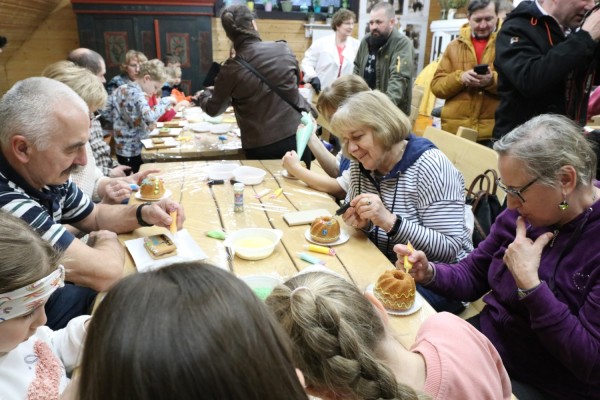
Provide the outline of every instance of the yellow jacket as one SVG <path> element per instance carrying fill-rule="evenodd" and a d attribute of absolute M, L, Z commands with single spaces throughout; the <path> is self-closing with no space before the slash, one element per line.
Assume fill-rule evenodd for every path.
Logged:
<path fill-rule="evenodd" d="M 499 102 L 499 98 L 497 94 L 497 73 L 494 69 L 496 31 L 491 34 L 482 56 L 481 63 L 487 63 L 492 71 L 493 78 L 490 84 L 484 88 L 465 87 L 460 79 L 463 72 L 471 69 L 477 64 L 475 51 L 471 39 L 471 30 L 467 22 L 461 29 L 460 35 L 448 45 L 441 59 L 431 84 L 431 90 L 439 98 L 447 99 L 441 113 L 442 129 L 455 134 L 459 126 L 463 126 L 477 130 L 479 134 L 478 140 L 491 138 L 494 125 L 495 112 Z"/>

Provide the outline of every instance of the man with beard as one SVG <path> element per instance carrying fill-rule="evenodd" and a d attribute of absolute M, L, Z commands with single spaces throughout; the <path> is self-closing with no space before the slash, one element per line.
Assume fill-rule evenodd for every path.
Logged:
<path fill-rule="evenodd" d="M 478 141 L 490 141 L 494 124 L 494 115 L 499 101 L 496 93 L 497 85 L 497 74 L 493 69 L 493 63 L 495 55 L 495 47 L 498 3 L 493 0 L 471 0 L 467 8 L 468 23 L 461 28 L 459 36 L 448 45 L 441 59 L 431 84 L 432 93 L 439 98 L 446 99 L 441 116 L 443 130 L 456 134 L 460 126 L 468 127 L 479 132 Z M 474 67 L 480 64 L 476 71 Z"/>
<path fill-rule="evenodd" d="M 370 12 L 370 19 L 369 23 L 370 31 L 361 42 L 354 63 L 354 74 L 363 77 L 371 89 L 376 89 L 386 94 L 406 115 L 410 115 L 410 109 L 412 93 L 412 85 L 414 69 L 414 50 L 412 41 L 398 31 L 394 26 L 396 22 L 393 7 L 390 3 L 381 2 L 374 5 Z"/>
<path fill-rule="evenodd" d="M 0 207 L 25 221 L 56 249 L 64 254 L 66 281 L 74 283 L 56 291 L 47 303 L 48 325 L 53 329 L 60 329 L 73 317 L 89 313 L 97 291 L 106 291 L 122 276 L 125 253 L 115 234 L 131 231 L 141 226 L 155 225 L 167 227 L 173 222 L 168 212 L 177 210 L 177 226 L 181 227 L 185 217 L 181 206 L 169 199 L 163 199 L 153 204 L 117 205 L 95 204 L 69 179 L 72 170 L 87 163 L 85 148 L 92 118 L 87 105 L 73 90 L 63 83 L 47 78 L 29 78 L 15 84 L 0 100 Z M 69 224 L 83 232 L 92 232 L 87 243 L 78 240 L 64 224 Z"/>
<path fill-rule="evenodd" d="M 500 103 L 495 116 L 494 139 L 499 139 L 513 129 L 537 115 L 548 113 L 565 115 L 581 125 L 586 124 L 587 114 L 587 103 L 594 76 L 598 67 L 598 41 L 600 37 L 600 12 L 594 11 L 584 20 L 585 14 L 595 6 L 594 0 L 538 0 L 521 2 L 506 18 L 497 36 L 495 66 L 498 76 L 498 92 Z"/>

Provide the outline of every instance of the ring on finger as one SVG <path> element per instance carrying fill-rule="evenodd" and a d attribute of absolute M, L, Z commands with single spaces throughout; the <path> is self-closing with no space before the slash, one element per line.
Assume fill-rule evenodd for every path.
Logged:
<path fill-rule="evenodd" d="M 367 199 L 366 202 L 367 205 L 371 205 L 372 203 L 371 199 Z"/>

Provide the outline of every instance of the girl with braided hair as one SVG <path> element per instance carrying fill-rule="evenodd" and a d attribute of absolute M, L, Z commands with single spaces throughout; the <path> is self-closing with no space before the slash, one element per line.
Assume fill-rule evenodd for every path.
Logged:
<path fill-rule="evenodd" d="M 301 273 L 275 288 L 265 302 L 292 340 L 294 365 L 304 373 L 307 393 L 326 399 L 399 399 L 406 400 L 437 399 L 511 399 L 510 381 L 497 352 L 489 340 L 465 321 L 449 313 L 443 312 L 430 317 L 423 323 L 411 348 L 407 349 L 396 339 L 389 325 L 388 316 L 382 304 L 371 294 L 363 294 L 352 284 L 342 278 L 326 272 Z"/>
<path fill-rule="evenodd" d="M 247 159 L 274 159 L 283 157 L 287 151 L 296 150 L 296 132 L 300 123 L 301 116 L 297 109 L 309 112 L 311 107 L 299 93 L 300 70 L 295 56 L 285 42 L 263 42 L 260 38 L 253 14 L 245 5 L 235 5 L 225 8 L 221 15 L 221 22 L 227 36 L 232 42 L 235 53 L 235 57 L 229 59 L 221 66 L 213 87 L 208 88 L 199 95 L 198 103 L 209 116 L 221 115 L 231 104 L 234 110 L 241 133 L 242 148 Z M 240 59 L 246 62 L 263 76 L 267 82 L 279 92 L 272 90 L 262 79 L 241 63 Z M 311 155 L 307 148 L 304 154 L 303 160 L 309 166 Z"/>

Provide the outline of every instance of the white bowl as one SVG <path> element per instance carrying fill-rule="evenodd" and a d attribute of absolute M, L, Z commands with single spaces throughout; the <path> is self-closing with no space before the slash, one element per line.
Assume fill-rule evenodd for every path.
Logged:
<path fill-rule="evenodd" d="M 212 125 L 210 128 L 210 132 L 213 134 L 224 134 L 228 133 L 231 128 L 231 125 L 229 124 L 215 124 L 217 125 Z"/>
<path fill-rule="evenodd" d="M 222 180 L 227 180 L 233 178 L 233 171 L 240 165 L 231 163 L 214 163 L 216 164 L 211 164 L 207 166 L 205 170 L 207 174 L 209 179 Z"/>
<path fill-rule="evenodd" d="M 238 277 L 247 284 L 260 299 L 264 301 L 270 294 L 275 287 L 283 283 L 283 280 L 274 276 L 266 275 L 250 275 Z"/>
<path fill-rule="evenodd" d="M 263 169 L 247 166 L 241 166 L 233 170 L 233 175 L 235 180 L 243 183 L 246 185 L 254 185 L 259 184 L 263 181 L 267 171 L 261 170 Z"/>
<path fill-rule="evenodd" d="M 282 236 L 283 232 L 277 229 L 249 228 L 239 230 L 228 235 L 224 242 L 224 246 L 232 248 L 234 254 L 243 259 L 250 260 L 260 260 L 269 257 L 273 252 L 275 247 L 279 242 Z"/>

